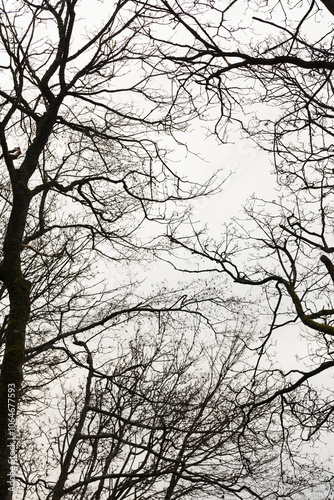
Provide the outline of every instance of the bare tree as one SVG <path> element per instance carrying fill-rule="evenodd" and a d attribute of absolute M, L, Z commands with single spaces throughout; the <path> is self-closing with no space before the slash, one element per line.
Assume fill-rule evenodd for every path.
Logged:
<path fill-rule="evenodd" d="M 49 349 L 48 359 L 27 367 L 27 378 L 35 376 L 34 383 L 38 388 L 57 378 L 64 354 L 60 345 L 67 337 L 112 323 L 113 319 L 151 309 L 155 305 L 130 294 L 131 284 L 116 283 L 117 292 L 105 295 L 97 280 L 90 280 L 96 273 L 96 258 L 119 262 L 125 259 L 140 259 L 140 229 L 152 221 L 165 221 L 165 212 L 173 200 L 190 199 L 206 189 L 200 186 L 187 185 L 166 165 L 163 151 L 158 148 L 156 138 L 160 133 L 179 126 L 169 112 L 170 100 L 166 100 L 164 91 L 152 83 L 153 76 L 143 69 L 141 62 L 143 52 L 149 59 L 151 50 L 139 34 L 146 22 L 142 14 L 145 8 L 135 2 L 121 1 L 108 8 L 102 4 L 96 5 L 97 22 L 91 24 L 85 15 L 85 5 L 79 6 L 77 1 L 43 2 L 36 3 L 24 1 L 1 2 L 0 36 L 1 40 L 1 108 L 0 141 L 2 152 L 1 204 L 3 251 L 0 268 L 3 320 L 1 331 L 2 357 L 0 387 L 0 498 L 11 498 L 8 480 L 14 473 L 10 463 L 14 447 L 16 413 L 21 395 L 22 371 L 27 346 L 27 361 Z M 33 390 L 28 395 L 27 384 L 22 389 L 25 398 L 32 398 Z"/>
<path fill-rule="evenodd" d="M 300 483 L 287 484 L 289 471 L 284 469 L 289 460 L 291 450 L 285 445 L 273 417 L 279 418 L 280 404 L 272 408 L 272 421 L 266 421 L 267 409 L 262 406 L 254 408 L 252 393 L 244 388 L 251 383 L 252 369 L 246 369 L 245 356 L 249 356 L 247 345 L 253 334 L 253 329 L 235 326 L 235 314 L 242 318 L 244 305 L 232 301 L 225 305 L 221 323 L 214 328 L 201 315 L 188 314 L 187 327 L 184 327 L 185 311 L 147 312 L 140 332 L 137 320 L 127 322 L 128 330 L 134 322 L 135 328 L 124 337 L 124 324 L 105 329 L 97 348 L 93 338 L 69 341 L 61 347 L 71 361 L 69 371 L 65 373 L 66 360 L 60 360 L 62 376 L 57 376 L 47 391 L 41 387 L 35 399 L 40 408 L 39 415 L 22 412 L 28 421 L 22 432 L 22 449 L 17 450 L 21 469 L 17 491 L 24 498 L 106 498 L 169 499 L 199 496 L 203 498 L 274 498 L 281 492 L 294 498 L 310 487 L 309 469 L 303 464 L 302 455 L 293 464 Z M 185 299 L 185 308 L 197 306 L 199 295 L 195 300 Z M 54 406 L 52 425 L 46 422 L 50 406 Z M 34 452 L 27 458 L 27 444 L 31 443 Z M 286 485 L 279 482 L 280 474 L 286 473 Z M 81 380 L 79 390 L 68 380 Z M 317 488 L 316 465 L 311 480 Z M 219 303 L 215 314 L 222 314 L 223 302 Z M 120 340 L 111 341 L 118 333 Z"/>
<path fill-rule="evenodd" d="M 252 136 L 254 131 L 240 116 L 251 92 L 239 85 L 243 76 L 256 83 L 252 99 L 262 84 L 266 96 L 275 95 L 280 70 L 291 83 L 290 67 L 323 75 L 329 90 L 329 62 L 326 54 L 311 68 L 315 52 L 306 60 L 289 52 L 309 49 L 306 41 L 300 42 L 298 33 L 315 8 L 314 4 L 298 21 L 286 56 L 268 56 L 268 37 L 261 55 L 234 48 L 248 31 L 225 22 L 235 3 L 221 10 L 216 3 L 180 4 L 120 1 L 110 6 L 97 2 L 89 15 L 98 19 L 92 23 L 77 0 L 31 2 L 24 0 L 1 3 L 1 74 L 0 141 L 2 150 L 1 209 L 3 252 L 0 266 L 2 323 L 1 332 L 2 363 L 0 381 L 0 499 L 12 499 L 12 476 L 16 475 L 16 493 L 23 499 L 176 499 L 181 497 L 272 498 L 305 498 L 315 491 L 324 497 L 332 486 L 325 484 L 322 465 L 305 460 L 296 422 L 313 436 L 331 422 L 330 400 L 317 394 L 309 381 L 332 365 L 329 327 L 330 305 L 309 311 L 304 302 L 320 303 L 318 281 L 331 276 L 331 262 L 325 255 L 316 267 L 297 263 L 301 252 L 312 261 L 307 245 L 325 241 L 328 212 L 321 197 L 323 231 L 313 230 L 317 217 L 308 224 L 287 203 L 288 215 L 272 228 L 277 215 L 263 221 L 255 206 L 249 209 L 249 216 L 267 235 L 245 234 L 247 252 L 253 235 L 266 253 L 260 266 L 241 268 L 227 245 L 201 241 L 199 234 L 195 245 L 173 233 L 170 241 L 210 261 L 210 272 L 218 268 L 239 284 L 261 287 L 273 311 L 269 332 L 258 343 L 244 300 L 217 295 L 217 287 L 206 282 L 202 294 L 190 285 L 177 290 L 161 289 L 144 294 L 140 277 L 128 276 L 121 265 L 143 261 L 149 267 L 152 252 L 160 249 L 150 232 L 153 222 L 178 226 L 187 218 L 180 204 L 206 192 L 208 187 L 189 184 L 171 169 L 159 137 L 182 130 L 190 118 L 204 115 L 209 96 L 211 110 L 220 109 L 215 132 L 221 137 L 223 118 L 240 123 Z M 322 335 L 309 370 L 286 372 L 268 365 L 265 355 L 283 314 L 285 325 L 298 319 Z M 101 283 L 98 268 L 104 265 L 113 278 Z M 226 28 L 228 49 L 220 49 L 218 42 Z M 289 45 L 280 40 L 271 51 L 284 50 Z M 307 96 L 302 85 L 298 97 Z M 298 168 L 292 171 L 296 180 L 300 175 Z M 284 113 L 291 94 L 291 88 L 283 108 Z M 324 297 L 331 298 L 324 283 Z M 272 28 L 271 19 L 261 23 Z M 276 142 L 282 137 L 274 128 Z M 232 236 L 242 242 L 241 233 Z M 306 207 L 298 197 L 298 207 Z"/>
<path fill-rule="evenodd" d="M 193 263 L 186 268 L 188 272 L 222 273 L 252 292 L 261 306 L 260 313 L 266 319 L 250 347 L 259 356 L 254 365 L 254 405 L 264 405 L 278 398 L 282 404 L 282 423 L 287 435 L 292 427 L 299 426 L 303 439 L 312 441 L 333 430 L 333 404 L 330 385 L 333 369 L 333 310 L 332 290 L 334 273 L 333 258 L 332 159 L 333 118 L 332 87 L 333 55 L 333 6 L 331 2 L 303 2 L 296 4 L 285 2 L 232 2 L 222 5 L 218 2 L 181 3 L 163 1 L 166 17 L 160 17 L 159 22 L 184 31 L 184 43 L 175 44 L 175 39 L 165 37 L 165 64 L 171 64 L 183 91 L 202 96 L 201 100 L 191 99 L 195 110 L 203 114 L 203 98 L 209 102 L 210 110 L 217 110 L 214 131 L 223 143 L 239 126 L 245 136 L 272 154 L 278 190 L 274 200 L 252 199 L 247 205 L 245 219 L 236 221 L 225 228 L 225 236 L 221 242 L 206 236 L 197 228 L 186 236 L 184 227 L 171 229 L 170 241 L 198 256 L 197 266 Z M 274 345 L 280 345 L 282 332 L 291 332 L 297 354 L 304 360 L 282 370 L 281 361 L 273 356 Z M 294 423 L 284 421 L 283 415 L 290 415 Z M 268 386 L 266 395 L 260 391 L 261 384 Z M 305 341 L 297 342 L 295 337 L 301 333 Z M 162 36 L 157 38 L 157 44 L 162 42 Z"/>

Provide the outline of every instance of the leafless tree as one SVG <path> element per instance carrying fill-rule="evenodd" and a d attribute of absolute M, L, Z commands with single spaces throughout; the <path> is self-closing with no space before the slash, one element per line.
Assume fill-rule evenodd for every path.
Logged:
<path fill-rule="evenodd" d="M 267 406 L 254 407 L 252 391 L 245 389 L 250 386 L 252 371 L 245 358 L 249 355 L 247 346 L 253 335 L 252 328 L 235 327 L 235 313 L 243 317 L 242 306 L 236 302 L 225 303 L 225 313 L 220 324 L 210 325 L 203 316 L 188 313 L 187 328 L 183 325 L 186 308 L 195 307 L 201 297 L 197 296 L 195 302 L 185 298 L 184 311 L 148 311 L 140 326 L 134 321 L 127 322 L 128 333 L 124 336 L 124 323 L 105 330 L 97 348 L 93 338 L 80 334 L 81 340 L 74 336 L 58 349 L 71 360 L 70 369 L 65 374 L 66 359 L 59 360 L 61 376 L 57 376 L 47 389 L 40 387 L 34 397 L 41 410 L 38 416 L 24 412 L 26 424 L 22 429 L 22 448 L 18 447 L 18 457 L 22 470 L 17 488 L 24 498 L 107 498 L 168 499 L 194 497 L 213 498 L 276 498 L 280 491 L 294 498 L 310 487 L 310 464 L 304 465 L 302 457 L 290 464 L 299 480 L 289 484 L 289 470 L 285 467 L 290 460 L 291 450 L 280 434 L 280 427 L 275 421 L 280 415 L 280 404 L 273 404 L 271 418 L 267 421 Z M 317 488 L 316 465 L 311 480 Z M 217 304 L 216 315 L 221 314 L 223 301 Z M 53 406 L 52 425 L 46 421 Z M 285 486 L 279 479 L 286 473 Z M 37 365 L 40 357 L 37 353 L 33 360 Z M 78 388 L 70 380 L 81 381 Z M 27 456 L 30 445 L 33 451 Z M 295 450 L 291 435 L 291 447 Z"/>
<path fill-rule="evenodd" d="M 291 51 L 308 51 L 308 44 L 297 35 L 316 7 L 313 3 L 297 24 L 290 43 L 265 41 L 266 49 L 255 44 L 256 55 L 235 47 L 247 32 L 241 24 L 235 29 L 227 19 L 239 1 L 221 9 L 217 3 L 120 2 L 88 4 L 74 0 L 1 2 L 0 35 L 1 39 L 0 142 L 2 150 L 1 213 L 3 252 L 0 266 L 2 323 L 1 327 L 0 426 L 0 499 L 11 500 L 11 445 L 14 433 L 17 457 L 16 494 L 23 499 L 173 499 L 197 496 L 234 499 L 304 498 L 315 492 L 323 496 L 329 492 L 321 465 L 306 459 L 298 434 L 300 428 L 308 428 L 312 437 L 331 424 L 330 398 L 317 394 L 311 383 L 315 376 L 331 367 L 331 306 L 313 307 L 330 298 L 331 260 L 325 256 L 315 265 L 299 263 L 300 254 L 312 261 L 309 245 L 315 251 L 325 246 L 328 210 L 324 205 L 324 182 L 311 187 L 321 193 L 323 231 L 312 228 L 318 221 L 300 217 L 305 202 L 297 196 L 297 214 L 287 202 L 279 205 L 289 211 L 274 228 L 275 214 L 263 221 L 254 204 L 247 213 L 266 235 L 245 234 L 246 252 L 254 247 L 253 236 L 265 254 L 258 267 L 239 268 L 228 245 L 204 242 L 196 232 L 196 245 L 172 232 L 171 243 L 211 262 L 210 272 L 221 270 L 237 283 L 262 289 L 273 311 L 269 332 L 258 343 L 245 301 L 219 291 L 212 283 L 185 286 L 177 290 L 157 289 L 145 294 L 138 279 L 123 271 L 129 262 L 150 264 L 151 255 L 161 248 L 148 236 L 155 222 L 180 227 L 187 218 L 180 205 L 206 192 L 208 187 L 189 184 L 170 168 L 161 138 L 164 133 L 173 137 L 193 117 L 205 117 L 206 108 L 219 114 L 215 132 L 223 139 L 223 121 L 241 123 L 244 131 L 260 142 L 267 136 L 260 131 L 256 138 L 252 127 L 240 117 L 251 92 L 239 85 L 244 77 L 257 82 L 251 95 L 282 97 L 274 92 L 282 75 L 292 81 L 283 109 L 284 114 L 298 76 L 293 84 L 290 67 L 307 72 L 309 78 L 322 74 L 329 90 L 330 63 L 315 43 L 320 62 L 314 66 Z M 282 318 L 285 325 L 298 319 L 319 334 L 308 371 L 284 371 L 267 363 L 266 353 Z M 316 104 L 315 89 L 302 86 L 296 102 L 311 89 Z M 103 265 L 112 277 L 102 282 L 99 273 Z M 311 177 L 298 193 L 310 193 Z M 271 53 L 281 49 L 288 51 L 284 59 Z M 295 180 L 300 178 L 300 167 L 291 170 Z M 275 144 L 283 135 L 274 127 Z M 233 237 L 241 242 L 244 235 L 233 233 Z M 273 28 L 271 19 L 260 24 Z M 229 48 L 219 48 L 221 38 Z M 13 434 L 16 413 L 18 426 Z"/>
<path fill-rule="evenodd" d="M 198 257 L 197 266 L 193 262 L 185 269 L 189 272 L 222 273 L 234 282 L 247 288 L 261 305 L 259 314 L 266 319 L 259 328 L 259 335 L 250 348 L 259 356 L 254 365 L 254 385 L 259 389 L 262 383 L 267 384 L 267 395 L 254 389 L 254 405 L 264 405 L 278 398 L 282 403 L 282 415 L 290 415 L 295 423 L 282 421 L 288 435 L 291 424 L 301 429 L 302 440 L 314 440 L 333 431 L 333 401 L 330 386 L 334 363 L 333 358 L 334 313 L 332 295 L 334 271 L 332 254 L 334 250 L 333 239 L 332 177 L 333 173 L 332 139 L 333 135 L 333 3 L 329 2 L 231 2 L 223 5 L 218 2 L 193 2 L 185 3 L 163 1 L 166 17 L 159 17 L 159 23 L 183 30 L 185 42 L 175 46 L 175 39 L 165 37 L 165 64 L 172 65 L 183 92 L 201 96 L 191 102 L 199 114 L 203 113 L 203 102 L 208 102 L 210 110 L 217 110 L 214 132 L 223 143 L 239 126 L 244 136 L 272 154 L 277 182 L 277 191 L 269 200 L 253 198 L 246 207 L 246 217 L 227 226 L 222 240 L 217 242 L 214 237 L 205 237 L 198 228 L 185 234 L 185 225 L 171 230 L 170 238 L 176 247 L 182 247 Z M 303 360 L 283 369 L 281 361 L 273 356 L 275 344 L 279 346 L 284 333 L 289 331 L 291 346 Z M 296 341 L 301 333 L 304 342 Z M 162 36 L 156 38 L 158 44 L 162 42 Z"/>
<path fill-rule="evenodd" d="M 144 7 L 135 2 L 119 1 L 108 7 L 99 2 L 90 14 L 96 21 L 86 18 L 91 6 L 75 0 L 31 2 L 22 1 L 1 2 L 0 36 L 1 40 L 0 141 L 2 150 L 1 215 L 3 252 L 0 266 L 1 290 L 1 307 L 4 317 L 1 329 L 2 361 L 0 387 L 0 499 L 12 498 L 8 480 L 14 467 L 10 467 L 15 420 L 19 399 L 32 400 L 34 391 L 58 378 L 59 368 L 70 354 L 62 345 L 68 337 L 96 329 L 110 328 L 114 318 L 129 317 L 155 308 L 154 302 L 135 294 L 135 280 L 124 283 L 116 262 L 141 260 L 146 245 L 140 241 L 141 227 L 144 238 L 149 223 L 165 221 L 165 214 L 173 201 L 190 199 L 205 191 L 204 187 L 187 184 L 166 165 L 164 150 L 158 147 L 157 136 L 179 128 L 176 111 L 172 117 L 166 91 L 153 83 L 154 77 L 141 64 L 143 52 L 150 58 L 152 50 L 140 34 L 146 21 L 143 15 Z M 95 276 L 103 261 L 114 262 L 115 283 L 105 291 Z M 27 360 L 25 385 L 21 388 L 25 355 Z M 174 296 L 164 308 L 168 310 L 178 299 Z M 41 355 L 35 363 L 36 352 Z"/>

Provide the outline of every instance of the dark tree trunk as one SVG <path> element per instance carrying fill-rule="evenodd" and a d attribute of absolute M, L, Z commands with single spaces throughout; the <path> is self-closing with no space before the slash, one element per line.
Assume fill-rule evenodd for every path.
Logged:
<path fill-rule="evenodd" d="M 0 500 L 10 500 L 12 496 L 12 490 L 14 486 L 16 452 L 15 429 L 16 414 L 20 387 L 22 382 L 22 368 L 24 360 L 25 346 L 25 333 L 30 311 L 30 284 L 23 276 L 20 263 L 21 244 L 30 200 L 30 193 L 25 185 L 15 180 L 13 184 L 13 205 L 4 244 L 4 256 L 0 271 L 0 277 L 8 289 L 10 305 L 10 309 L 6 333 L 5 349 L 0 378 Z"/>
<path fill-rule="evenodd" d="M 49 108 L 39 120 L 35 138 L 27 151 L 20 168 L 16 169 L 9 155 L 3 127 L 0 131 L 1 144 L 12 184 L 13 202 L 11 214 L 8 222 L 3 249 L 3 260 L 0 266 L 0 278 L 6 286 L 9 294 L 10 308 L 6 336 L 5 349 L 0 377 L 0 500 L 8 500 L 12 499 L 11 484 L 11 458 L 15 458 L 15 433 L 8 431 L 8 425 L 15 423 L 19 392 L 23 378 L 22 373 L 25 351 L 25 334 L 30 312 L 30 284 L 25 278 L 22 271 L 20 258 L 28 211 L 32 195 L 28 187 L 29 180 L 37 167 L 39 157 L 48 140 L 56 119 L 61 100 L 60 96 Z M 11 392 L 14 388 L 15 392 Z"/>

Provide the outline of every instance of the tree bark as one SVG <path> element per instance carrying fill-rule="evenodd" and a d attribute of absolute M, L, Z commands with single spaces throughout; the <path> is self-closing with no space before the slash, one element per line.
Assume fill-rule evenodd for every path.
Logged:
<path fill-rule="evenodd" d="M 30 284 L 24 277 L 21 266 L 21 259 L 22 243 L 32 194 L 28 187 L 29 180 L 37 167 L 39 157 L 48 140 L 57 117 L 57 113 L 63 96 L 59 96 L 39 120 L 35 138 L 26 152 L 25 157 L 20 167 L 16 169 L 8 150 L 4 128 L 0 127 L 0 140 L 12 185 L 13 202 L 3 246 L 3 260 L 0 266 L 0 278 L 7 288 L 9 295 L 10 309 L 6 334 L 5 349 L 0 377 L 0 500 L 11 500 L 13 481 L 10 482 L 12 472 L 11 465 L 13 456 L 15 461 L 15 433 L 10 427 L 10 434 L 8 424 L 15 425 L 19 393 L 23 377 L 22 373 L 25 351 L 25 334 L 30 312 Z"/>
<path fill-rule="evenodd" d="M 5 284 L 9 294 L 10 309 L 6 333 L 5 349 L 0 378 L 0 500 L 10 500 L 15 486 L 16 442 L 15 429 L 16 415 L 20 388 L 22 381 L 22 369 L 25 351 L 25 333 L 30 311 L 30 284 L 22 274 L 20 258 L 21 245 L 30 199 L 29 189 L 16 179 L 13 184 L 13 205 L 4 244 L 4 257 L 0 270 L 0 278 Z"/>
<path fill-rule="evenodd" d="M 15 486 L 15 469 L 16 453 L 15 426 L 18 398 L 22 380 L 22 368 L 24 360 L 25 344 L 25 332 L 29 314 L 29 299 L 30 285 L 23 277 L 19 268 L 17 271 L 12 270 L 7 272 L 11 275 L 8 281 L 8 287 L 10 299 L 10 311 L 8 324 L 6 334 L 6 343 L 0 378 L 0 500 L 10 500 L 12 497 L 12 491 Z"/>

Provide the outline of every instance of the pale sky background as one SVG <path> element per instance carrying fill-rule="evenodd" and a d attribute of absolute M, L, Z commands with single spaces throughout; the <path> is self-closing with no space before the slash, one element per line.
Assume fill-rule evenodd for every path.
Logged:
<path fill-rule="evenodd" d="M 193 130 L 185 135 L 190 151 L 201 156 L 202 160 L 190 153 L 185 157 L 185 151 L 181 148 L 171 155 L 175 162 L 175 167 L 191 181 L 204 182 L 216 172 L 221 171 L 217 180 L 223 180 L 228 177 L 222 187 L 221 192 L 209 198 L 200 199 L 193 202 L 194 210 L 194 219 L 198 221 L 200 225 L 208 225 L 209 233 L 218 238 L 223 228 L 223 223 L 228 221 L 232 216 L 242 216 L 242 209 L 248 197 L 254 194 L 261 198 L 272 200 L 276 198 L 275 185 L 275 176 L 272 172 L 273 168 L 268 154 L 256 148 L 250 140 L 242 139 L 237 135 L 228 139 L 230 144 L 220 145 L 214 137 L 205 137 L 205 124 L 194 126 Z M 279 330 L 277 337 L 277 351 L 283 367 L 296 367 L 296 353 L 302 357 L 307 354 L 307 347 L 305 341 L 301 341 L 298 334 L 300 327 L 290 326 L 284 329 Z M 166 264 L 159 264 L 145 270 L 147 275 L 142 288 L 149 290 L 153 283 L 162 278 L 171 278 L 173 284 L 178 278 L 177 273 L 172 273 L 170 267 Z M 91 2 L 87 2 L 87 9 L 90 19 L 99 18 L 101 13 L 102 3 L 96 3 L 93 10 Z M 327 460 L 331 447 L 326 442 L 320 455 Z M 259 321 L 259 327 L 265 327 L 265 321 Z M 114 284 L 117 285 L 117 277 Z M 245 295 L 248 287 L 245 287 Z"/>

